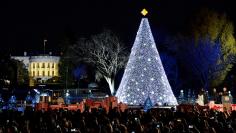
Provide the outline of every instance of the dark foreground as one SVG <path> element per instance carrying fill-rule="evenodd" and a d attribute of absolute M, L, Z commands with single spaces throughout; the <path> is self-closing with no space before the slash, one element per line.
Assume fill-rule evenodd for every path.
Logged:
<path fill-rule="evenodd" d="M 46 112 L 42 111 L 33 111 L 27 110 L 23 113 L 14 111 L 4 111 L 0 113 L 0 132 L 13 133 L 59 133 L 70 132 L 93 133 L 138 133 L 183 133 L 232 133 L 236 131 L 236 112 L 228 113 L 218 112 L 211 110 L 199 110 L 196 108 L 190 111 L 185 111 L 180 109 L 176 111 L 173 109 L 155 109 L 144 112 L 139 109 L 126 110 L 125 112 L 119 112 L 116 108 L 107 113 L 102 109 L 95 109 L 90 112 L 86 111 L 82 113 L 79 111 L 55 110 Z"/>

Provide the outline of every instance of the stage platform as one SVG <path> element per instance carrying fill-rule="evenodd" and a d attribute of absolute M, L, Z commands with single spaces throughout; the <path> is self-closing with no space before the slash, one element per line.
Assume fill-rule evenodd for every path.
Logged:
<path fill-rule="evenodd" d="M 224 109 L 223 108 L 223 104 L 215 104 L 214 101 L 210 101 L 208 105 L 210 109 L 213 109 L 219 111 L 223 111 Z M 229 107 L 231 111 L 236 111 L 236 104 L 229 104 L 227 105 L 231 107 Z"/>
<path fill-rule="evenodd" d="M 128 105 L 128 108 L 133 109 L 140 109 L 144 108 L 144 106 L 138 105 Z M 151 108 L 155 108 L 166 109 L 171 109 L 172 107 L 176 108 L 176 106 L 154 106 Z"/>

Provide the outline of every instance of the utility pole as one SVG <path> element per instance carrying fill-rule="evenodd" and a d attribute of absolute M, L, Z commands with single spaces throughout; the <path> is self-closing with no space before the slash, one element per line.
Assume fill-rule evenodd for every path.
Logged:
<path fill-rule="evenodd" d="M 45 54 L 45 46 L 47 41 L 48 40 L 44 39 L 44 56 Z"/>
<path fill-rule="evenodd" d="M 68 66 L 67 64 L 66 71 L 66 77 L 65 88 L 67 92 L 67 86 L 68 82 L 67 84 L 68 74 Z"/>

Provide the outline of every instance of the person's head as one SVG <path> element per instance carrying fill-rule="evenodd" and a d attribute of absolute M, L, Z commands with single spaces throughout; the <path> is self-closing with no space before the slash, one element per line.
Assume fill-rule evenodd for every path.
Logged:
<path fill-rule="evenodd" d="M 93 117 L 92 123 L 95 127 L 96 124 L 97 127 L 98 123 L 97 117 Z"/>
<path fill-rule="evenodd" d="M 103 128 L 102 129 L 101 128 L 102 132 L 108 133 L 112 133 L 113 132 L 113 128 L 111 124 L 107 124 L 101 127 Z"/>
<path fill-rule="evenodd" d="M 165 128 L 164 126 L 162 131 L 166 133 L 170 133 L 170 127 L 169 129 L 166 125 Z"/>
<path fill-rule="evenodd" d="M 225 88 L 224 86 L 223 91 L 226 92 L 227 90 L 226 86 Z"/>
<path fill-rule="evenodd" d="M 115 118 L 114 120 L 114 124 L 117 125 L 119 125 L 120 124 L 119 119 Z"/>
<path fill-rule="evenodd" d="M 161 130 L 158 128 L 153 128 L 155 129 L 151 131 L 154 133 L 161 133 Z"/>
<path fill-rule="evenodd" d="M 128 131 L 126 126 L 122 124 L 121 125 L 120 123 L 119 128 L 122 133 L 128 133 Z"/>
<path fill-rule="evenodd" d="M 213 92 L 216 92 L 216 88 L 213 88 Z"/>
<path fill-rule="evenodd" d="M 143 132 L 144 130 L 142 125 L 140 124 L 139 123 L 136 127 L 136 132 L 139 133 Z"/>

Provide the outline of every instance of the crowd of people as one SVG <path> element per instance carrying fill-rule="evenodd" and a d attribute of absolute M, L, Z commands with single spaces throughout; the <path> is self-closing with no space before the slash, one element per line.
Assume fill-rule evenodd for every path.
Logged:
<path fill-rule="evenodd" d="M 149 110 L 145 112 L 141 109 L 128 109 L 123 112 L 120 112 L 117 107 L 109 111 L 109 113 L 105 112 L 102 108 L 96 109 L 92 109 L 92 112 L 86 111 L 82 112 L 78 111 L 61 110 L 41 111 L 25 110 L 25 112 L 19 112 L 11 110 L 7 110 L 0 112 L 0 133 L 63 133 L 67 132 L 90 133 L 234 133 L 236 130 L 236 112 L 231 112 L 230 114 L 226 112 L 218 112 L 213 110 L 205 109 L 200 110 L 195 106 L 190 107 L 192 108 L 186 110 L 179 108 L 176 111 L 174 108 L 168 109 L 162 109 L 158 108 Z"/>
<path fill-rule="evenodd" d="M 22 112 L 14 110 L 0 110 L 0 133 L 64 133 L 68 132 L 87 133 L 223 133 L 221 132 L 232 133 L 236 132 L 236 110 L 229 113 L 226 109 L 225 112 L 219 112 L 215 110 L 205 109 L 201 109 L 196 105 L 191 105 L 188 109 L 184 108 L 180 105 L 177 110 L 173 108 L 167 109 L 159 108 L 151 109 L 146 112 L 142 109 L 128 109 L 122 112 L 117 108 L 112 109 L 107 113 L 104 108 L 92 109 L 91 111 L 87 110 L 83 112 L 79 111 L 74 111 L 59 109 L 61 110 L 38 111 L 34 111 L 33 108 L 29 108 Z M 211 93 L 211 97 L 209 100 L 215 101 L 215 103 L 224 103 L 225 102 L 223 97 L 230 95 L 226 88 L 223 88 L 223 92 L 217 92 L 215 87 Z M 197 101 L 199 105 L 206 105 L 209 101 L 203 88 L 198 95 Z"/>

